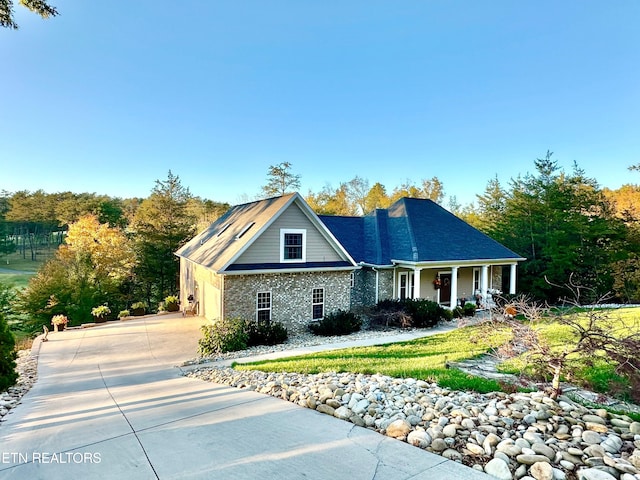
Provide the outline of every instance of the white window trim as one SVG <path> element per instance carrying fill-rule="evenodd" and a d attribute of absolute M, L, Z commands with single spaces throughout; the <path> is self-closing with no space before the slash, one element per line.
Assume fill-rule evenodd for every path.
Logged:
<path fill-rule="evenodd" d="M 306 229 L 280 229 L 280 263 L 302 263 L 306 262 Z M 302 234 L 302 259 L 284 259 L 285 239 L 285 234 Z"/>
<path fill-rule="evenodd" d="M 260 291 L 256 293 L 255 301 L 256 303 L 256 322 L 260 321 L 259 320 L 259 312 L 268 310 L 269 312 L 269 322 L 271 322 L 272 318 L 273 296 L 271 291 Z M 267 309 L 264 308 L 260 309 L 258 305 L 259 297 L 260 294 L 269 294 L 269 308 Z"/>
<path fill-rule="evenodd" d="M 405 294 L 406 294 L 405 298 L 409 299 L 413 299 L 414 289 L 414 281 L 415 279 L 413 271 L 402 271 L 398 273 L 397 284 L 397 298 L 400 299 L 401 297 L 401 286 L 402 278 L 406 276 L 406 289 Z"/>
<path fill-rule="evenodd" d="M 312 303 L 312 310 L 311 315 L 313 320 L 320 320 L 324 318 L 325 308 L 325 288 L 323 287 L 316 287 L 311 289 Z M 322 305 L 322 313 L 321 317 L 317 318 L 313 318 L 313 310 L 316 305 Z M 322 302 L 320 303 L 315 303 L 314 300 L 314 291 L 316 290 L 321 290 L 322 292 Z"/>

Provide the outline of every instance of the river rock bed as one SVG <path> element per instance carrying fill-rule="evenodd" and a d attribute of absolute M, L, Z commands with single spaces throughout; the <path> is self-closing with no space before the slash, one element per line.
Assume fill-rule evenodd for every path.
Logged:
<path fill-rule="evenodd" d="M 15 385 L 11 387 L 6 391 L 0 392 L 0 422 L 4 421 L 11 410 L 20 403 L 21 398 L 28 392 L 37 379 L 37 358 L 31 355 L 31 350 L 20 350 L 16 359 L 16 370 L 19 375 L 18 379 Z"/>
<path fill-rule="evenodd" d="M 230 368 L 199 367 L 186 374 L 191 377 L 271 395 L 378 432 L 485 472 L 499 479 L 550 480 L 640 480 L 640 424 L 625 415 L 612 414 L 603 409 L 589 409 L 564 396 L 554 400 L 542 392 L 509 394 L 501 392 L 482 394 L 449 390 L 421 380 L 392 378 L 387 376 L 344 373 L 301 374 L 295 373 L 269 373 L 258 371 L 237 371 Z"/>

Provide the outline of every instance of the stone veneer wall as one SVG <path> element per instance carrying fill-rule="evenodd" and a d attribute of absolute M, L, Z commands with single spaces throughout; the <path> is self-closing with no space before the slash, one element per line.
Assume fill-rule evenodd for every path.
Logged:
<path fill-rule="evenodd" d="M 324 309 L 325 315 L 339 309 L 350 310 L 350 271 L 344 271 L 340 272 L 314 272 L 246 275 L 226 275 L 224 282 L 224 310 L 226 318 L 241 318 L 251 320 L 256 319 L 256 298 L 258 292 L 271 292 L 272 309 L 271 316 L 272 321 L 282 323 L 288 330 L 290 334 L 305 332 L 308 324 L 312 319 L 312 289 L 317 288 L 324 288 Z"/>
<path fill-rule="evenodd" d="M 364 267 L 354 272 L 354 284 L 351 295 L 351 308 L 356 311 L 366 307 L 375 305 L 376 301 L 376 271 L 369 267 Z M 393 297 L 393 270 L 389 269 L 387 270 L 378 270 L 378 279 L 379 283 L 378 292 L 378 300 L 388 299 Z"/>

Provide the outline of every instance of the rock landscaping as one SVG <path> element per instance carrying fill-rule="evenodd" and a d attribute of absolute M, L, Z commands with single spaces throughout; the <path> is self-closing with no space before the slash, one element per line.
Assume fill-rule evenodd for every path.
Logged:
<path fill-rule="evenodd" d="M 20 350 L 16 362 L 16 369 L 19 373 L 19 377 L 17 383 L 6 391 L 0 393 L 0 422 L 4 421 L 6 416 L 10 410 L 19 404 L 21 399 L 30 389 L 37 379 L 37 358 L 32 356 L 30 350 Z"/>
<path fill-rule="evenodd" d="M 392 378 L 387 376 L 344 373 L 299 374 L 295 373 L 268 373 L 257 371 L 238 371 L 228 368 L 197 367 L 188 376 L 274 396 L 381 433 L 485 472 L 499 479 L 548 480 L 578 479 L 583 480 L 640 480 L 640 423 L 625 415 L 612 414 L 603 409 L 586 408 L 563 395 L 556 402 L 542 392 L 509 394 L 501 392 L 485 394 L 451 391 L 421 380 Z"/>

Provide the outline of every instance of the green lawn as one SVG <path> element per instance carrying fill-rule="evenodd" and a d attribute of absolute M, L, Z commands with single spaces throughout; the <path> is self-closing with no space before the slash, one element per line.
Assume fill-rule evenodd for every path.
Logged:
<path fill-rule="evenodd" d="M 276 372 L 284 371 L 305 373 L 334 372 L 348 372 L 368 374 L 378 373 L 395 377 L 420 379 L 437 383 L 447 388 L 485 392 L 500 390 L 497 382 L 467 375 L 455 369 L 448 369 L 444 364 L 478 356 L 499 345 L 510 337 L 506 329 L 494 329 L 490 335 L 483 334 L 487 331 L 477 326 L 470 326 L 446 333 L 408 342 L 369 347 L 344 349 L 276 360 L 234 365 L 237 370 L 253 369 Z"/>
<path fill-rule="evenodd" d="M 616 373 L 616 365 L 611 363 L 604 355 L 594 355 L 584 356 L 578 353 L 570 356 L 563 380 L 592 390 L 599 393 L 620 394 L 624 398 L 629 386 L 628 380 Z M 576 342 L 576 333 L 568 326 L 552 321 L 543 321 L 534 326 L 540 336 L 552 351 L 561 351 Z M 611 332 L 618 336 L 628 335 L 640 332 L 640 308 L 624 308 L 613 310 L 601 310 L 600 312 L 608 314 L 612 327 Z M 526 353 L 500 364 L 500 371 L 516 374 L 522 373 L 541 379 L 550 380 L 552 374 L 534 368 L 534 365 Z M 586 324 L 586 318 L 581 324 Z"/>
<path fill-rule="evenodd" d="M 497 382 L 470 376 L 455 369 L 448 369 L 445 364 L 475 357 L 499 346 L 510 338 L 510 332 L 504 327 L 498 327 L 494 324 L 483 324 L 466 327 L 414 341 L 370 347 L 352 348 L 274 360 L 234 365 L 237 370 L 259 370 L 273 372 L 298 372 L 302 373 L 347 372 L 370 374 L 378 373 L 394 377 L 422 379 L 452 389 L 484 392 L 500 390 L 500 386 Z M 604 358 L 590 357 L 586 358 L 576 358 L 570 380 L 574 383 L 590 388 L 597 392 L 613 393 L 625 388 L 626 380 L 615 374 L 615 365 L 606 362 Z M 567 326 L 548 321 L 539 323 L 540 333 L 554 349 L 561 349 L 573 337 Z M 638 331 L 639 325 L 640 309 L 629 308 L 610 311 L 614 318 L 619 318 L 619 333 Z M 506 362 L 500 370 L 511 373 L 531 373 L 526 356 L 520 356 Z"/>

